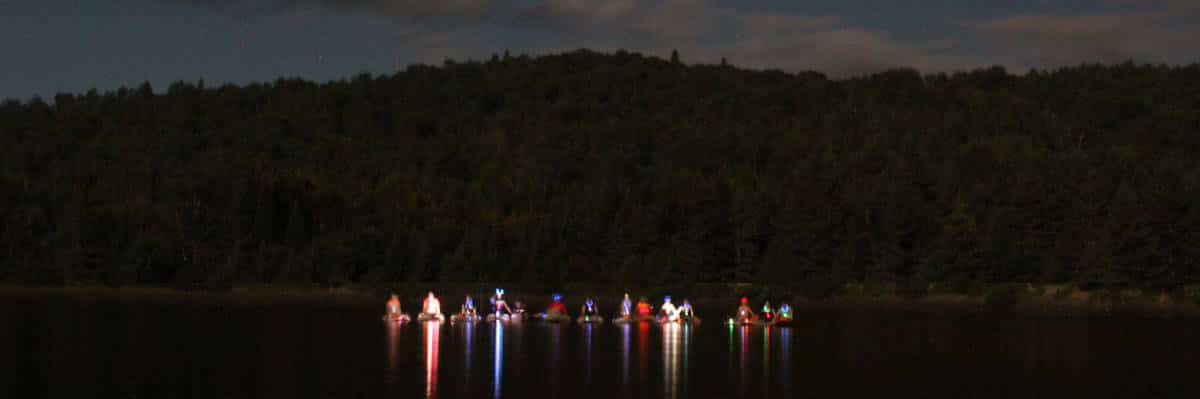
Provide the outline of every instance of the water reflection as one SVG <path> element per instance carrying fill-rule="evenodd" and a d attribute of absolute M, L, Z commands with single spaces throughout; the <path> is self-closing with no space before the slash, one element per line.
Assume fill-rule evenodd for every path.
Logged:
<path fill-rule="evenodd" d="M 691 372 L 689 361 L 690 349 L 690 344 L 692 332 L 692 326 L 689 324 L 684 324 L 681 329 L 682 341 L 682 363 L 683 387 L 689 387 L 689 376 Z"/>
<path fill-rule="evenodd" d="M 585 373 L 585 387 L 591 387 L 592 365 L 592 347 L 593 325 L 592 323 L 585 323 L 584 326 L 585 350 L 585 363 L 584 367 Z"/>
<path fill-rule="evenodd" d="M 747 386 L 746 382 L 747 378 L 748 348 L 749 330 L 749 326 L 743 325 L 738 327 L 740 340 L 739 375 L 739 385 L 741 389 L 741 396 L 744 397 L 747 395 L 746 390 Z"/>
<path fill-rule="evenodd" d="M 432 398 L 436 397 L 438 358 L 440 327 L 440 323 L 436 321 L 429 321 L 424 324 L 423 328 L 425 336 L 425 361 L 426 377 L 425 381 L 426 389 L 426 398 Z"/>
<path fill-rule="evenodd" d="M 681 339 L 680 325 L 673 323 L 663 323 L 663 346 L 662 350 L 663 356 L 664 396 L 667 398 L 676 398 L 678 395 L 678 380 L 679 374 L 678 363 L 680 358 L 679 347 Z"/>
<path fill-rule="evenodd" d="M 551 325 L 547 326 L 550 330 L 550 345 L 549 349 L 550 359 L 550 363 L 548 369 L 550 370 L 549 381 L 560 381 L 559 377 L 561 350 L 561 334 L 563 327 L 557 323 L 550 323 Z"/>
<path fill-rule="evenodd" d="M 628 392 L 630 371 L 630 341 L 632 328 L 630 324 L 626 323 L 620 326 L 622 337 L 622 386 L 626 393 Z"/>
<path fill-rule="evenodd" d="M 498 399 L 501 395 L 501 387 L 503 364 L 503 343 L 504 327 L 501 321 L 497 319 L 494 323 L 493 361 L 493 397 Z"/>
<path fill-rule="evenodd" d="M 396 392 L 399 380 L 399 357 L 400 336 L 402 329 L 400 323 L 386 323 L 387 333 L 387 364 L 385 380 L 385 384 L 388 392 Z"/>
<path fill-rule="evenodd" d="M 734 368 L 735 359 L 734 354 L 734 343 L 735 329 L 734 325 L 730 324 L 728 326 L 728 342 L 727 349 L 728 369 L 727 371 L 729 375 L 732 375 Z"/>
<path fill-rule="evenodd" d="M 763 386 L 768 387 L 772 386 L 771 381 L 771 352 L 770 348 L 771 342 L 771 334 L 772 326 L 765 326 L 762 328 L 763 334 L 763 343 L 762 348 L 763 352 L 762 357 L 762 366 Z"/>
<path fill-rule="evenodd" d="M 791 327 L 782 327 L 780 330 L 780 337 L 779 341 L 780 347 L 780 364 L 781 386 L 785 395 L 790 394 L 791 380 L 792 375 L 791 372 L 790 351 L 791 331 Z"/>
<path fill-rule="evenodd" d="M 470 387 L 471 385 L 472 351 L 473 343 L 473 336 L 474 332 L 473 328 L 474 322 L 466 322 L 463 329 L 464 333 L 465 347 L 465 356 L 464 361 L 465 365 L 464 370 L 465 387 Z"/>
<path fill-rule="evenodd" d="M 650 326 L 648 322 L 638 322 L 638 346 L 639 368 L 639 382 L 646 380 L 648 369 L 648 338 Z"/>

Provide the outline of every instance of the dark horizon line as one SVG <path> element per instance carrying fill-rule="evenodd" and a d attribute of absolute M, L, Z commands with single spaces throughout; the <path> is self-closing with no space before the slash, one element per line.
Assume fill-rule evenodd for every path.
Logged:
<path fill-rule="evenodd" d="M 212 90 L 230 87 L 241 88 L 258 85 L 269 85 L 284 81 L 311 83 L 319 86 L 352 81 L 367 76 L 373 79 L 391 78 L 417 67 L 443 69 L 455 64 L 486 64 L 494 61 L 508 59 L 524 59 L 533 60 L 558 57 L 579 53 L 606 56 L 633 56 L 666 63 L 673 62 L 658 55 L 623 49 L 600 51 L 582 47 L 577 49 L 537 54 L 525 53 L 510 55 L 507 49 L 500 53 L 493 53 L 484 59 L 469 58 L 458 60 L 448 57 L 440 64 L 432 64 L 417 62 L 408 64 L 390 73 L 375 73 L 364 71 L 344 75 L 340 78 L 320 81 L 299 76 L 282 75 L 272 80 L 258 80 L 242 83 L 226 81 L 210 86 L 203 77 L 194 81 L 182 80 L 171 81 L 166 88 L 180 84 L 193 88 Z M 949 71 L 926 73 L 915 67 L 898 65 L 872 72 L 831 79 L 828 73 L 815 70 L 802 70 L 790 71 L 770 67 L 758 68 L 738 65 L 727 61 L 723 56 L 719 63 L 688 63 L 681 58 L 680 63 L 687 67 L 728 67 L 742 72 L 759 73 L 781 73 L 790 77 L 819 75 L 822 79 L 837 82 L 846 82 L 869 78 L 890 72 L 903 71 L 913 71 L 925 79 L 940 76 L 948 77 L 985 71 L 1003 71 L 1007 76 L 1026 77 L 1037 73 L 1054 72 L 1090 67 L 1111 67 L 1118 66 L 1153 67 L 1177 69 L 1200 68 L 1200 62 L 1177 64 L 1138 62 L 1131 58 L 1117 62 L 1088 62 L 1045 68 L 1031 68 L 1023 73 L 1014 73 L 1002 65 L 966 67 Z M 80 97 L 93 95 L 106 96 L 116 95 L 121 91 L 137 91 L 149 85 L 153 94 L 160 95 L 168 93 L 165 89 L 155 89 L 148 79 L 135 86 L 122 85 L 116 88 L 103 90 L 93 87 L 73 92 L 57 92 L 48 97 L 35 93 L 24 99 L 7 96 L 0 98 L 0 103 L 10 105 L 15 102 L 21 105 L 27 105 L 40 101 L 47 104 L 54 104 L 56 98 L 64 96 Z"/>

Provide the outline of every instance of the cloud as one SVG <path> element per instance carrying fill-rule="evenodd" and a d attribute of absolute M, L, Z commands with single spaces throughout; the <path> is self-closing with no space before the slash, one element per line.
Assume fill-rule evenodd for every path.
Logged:
<path fill-rule="evenodd" d="M 1098 62 L 1108 63 L 1129 60 L 1140 62 L 1188 62 L 1185 57 L 1194 56 L 1194 37 L 1200 33 L 1194 26 L 1173 24 L 1174 14 L 1154 11 L 1123 14 L 1091 15 L 1019 15 L 961 23 L 977 42 L 989 49 L 988 57 L 1017 64 L 1046 66 Z"/>
<path fill-rule="evenodd" d="M 730 57 L 752 67 L 775 68 L 787 70 L 818 70 L 835 77 L 860 75 L 900 67 L 913 67 L 927 72 L 940 71 L 975 66 L 974 62 L 965 58 L 949 55 L 939 55 L 929 50 L 934 46 L 920 43 L 907 43 L 896 40 L 883 33 L 856 27 L 840 27 L 834 29 L 803 32 L 788 32 L 783 34 L 751 36 L 743 41 L 711 50 L 726 52 Z"/>
<path fill-rule="evenodd" d="M 714 63 L 723 58 L 742 66 L 791 70 L 818 70 L 834 76 L 856 75 L 903 66 L 917 67 L 926 70 L 943 70 L 963 65 L 965 61 L 931 54 L 936 48 L 935 43 L 903 43 L 882 32 L 851 25 L 839 16 L 811 16 L 737 9 L 702 0 L 601 0 L 597 1 L 551 0 L 523 12 L 525 26 L 537 26 L 585 35 L 590 48 L 611 49 L 621 48 L 663 55 L 673 49 L 680 51 L 685 61 Z M 565 45 L 558 49 L 576 48 L 581 46 Z"/>
<path fill-rule="evenodd" d="M 1200 10 L 1200 2 L 1193 0 L 1103 0 L 1108 3 L 1119 5 L 1158 9 L 1162 10 L 1166 9 L 1179 11 L 1192 10 Z"/>
<path fill-rule="evenodd" d="M 995 17 L 969 20 L 934 19 L 915 23 L 933 23 L 946 33 L 937 37 L 915 38 L 855 23 L 854 15 L 805 15 L 801 13 L 742 8 L 746 4 L 718 0 L 213 0 L 167 0 L 234 13 L 312 15 L 334 10 L 362 11 L 381 18 L 393 17 L 420 22 L 456 21 L 441 27 L 452 32 L 431 31 L 433 24 L 407 24 L 405 28 L 419 30 L 429 37 L 396 44 L 423 59 L 481 58 L 504 47 L 521 52 L 561 51 L 582 48 L 605 50 L 625 49 L 663 56 L 675 48 L 686 62 L 716 63 L 723 58 L 734 64 L 757 68 L 775 68 L 793 71 L 817 70 L 838 78 L 900 67 L 913 67 L 928 72 L 957 70 L 997 64 L 1016 70 L 1093 62 L 1139 61 L 1176 63 L 1195 62 L 1191 37 L 1200 36 L 1200 30 L 1190 22 L 1200 8 L 1194 0 L 1100 0 L 1113 7 L 1092 9 L 1109 14 L 1060 15 L 1054 14 L 1000 15 Z"/>
<path fill-rule="evenodd" d="M 380 15 L 397 17 L 420 18 L 472 17 L 481 15 L 493 7 L 496 0 L 324 0 L 168 0 L 184 5 L 205 8 L 236 15 L 272 15 L 300 11 L 343 10 L 361 10 Z"/>

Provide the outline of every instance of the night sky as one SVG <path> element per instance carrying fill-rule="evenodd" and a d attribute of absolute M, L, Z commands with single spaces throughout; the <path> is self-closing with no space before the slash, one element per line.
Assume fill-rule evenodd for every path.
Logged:
<path fill-rule="evenodd" d="M 1091 62 L 1193 63 L 1199 59 L 1200 1 L 1190 0 L 799 0 L 711 1 L 697 0 L 48 0 L 30 1 L 0 0 L 0 98 L 52 97 L 56 93 L 135 86 L 146 80 L 161 90 L 171 81 L 204 79 L 209 85 L 273 80 L 280 77 L 300 77 L 322 81 L 350 76 L 362 72 L 389 73 L 410 63 L 440 63 L 446 59 L 482 59 L 504 51 L 538 54 L 584 48 L 608 51 L 622 48 L 662 56 L 677 48 L 685 62 L 716 62 L 722 57 L 739 66 L 823 71 L 837 78 L 908 65 L 926 71 L 943 71 L 998 64 L 1015 71 Z"/>

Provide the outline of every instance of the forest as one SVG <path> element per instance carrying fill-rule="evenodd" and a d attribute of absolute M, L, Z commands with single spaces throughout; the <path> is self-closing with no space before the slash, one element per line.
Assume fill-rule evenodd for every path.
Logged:
<path fill-rule="evenodd" d="M 12 285 L 162 285 L 217 288 L 245 284 L 312 284 L 493 282 L 557 285 L 568 283 L 663 285 L 750 283 L 819 287 L 868 282 L 958 288 L 997 283 L 1061 283 L 1086 288 L 1130 288 L 1175 291 L 1200 281 L 1200 65 L 1083 65 L 1013 74 L 1000 67 L 934 74 L 903 68 L 848 79 L 831 79 L 821 73 L 742 69 L 729 64 L 687 64 L 674 52 L 668 60 L 627 51 L 608 53 L 579 50 L 534 57 L 504 54 L 477 61 L 445 61 L 441 66 L 413 65 L 389 75 L 364 74 L 322 84 L 295 78 L 243 85 L 206 86 L 203 81 L 59 95 L 0 103 L 0 282 Z"/>

